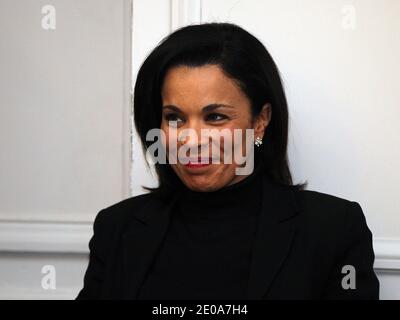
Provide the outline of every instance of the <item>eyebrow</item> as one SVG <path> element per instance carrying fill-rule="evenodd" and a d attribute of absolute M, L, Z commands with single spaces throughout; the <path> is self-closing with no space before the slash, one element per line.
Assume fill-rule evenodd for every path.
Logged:
<path fill-rule="evenodd" d="M 213 103 L 214 104 L 210 104 L 202 108 L 202 111 L 205 112 L 210 112 L 222 107 L 233 108 L 234 108 L 233 106 L 225 104 Z M 183 112 L 177 106 L 173 105 L 167 105 L 163 106 L 163 109 L 170 109 L 177 112 Z"/>

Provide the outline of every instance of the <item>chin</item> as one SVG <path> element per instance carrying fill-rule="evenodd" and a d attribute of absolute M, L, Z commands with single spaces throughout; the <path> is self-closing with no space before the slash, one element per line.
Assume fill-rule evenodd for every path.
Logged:
<path fill-rule="evenodd" d="M 192 178 L 188 178 L 185 183 L 188 188 L 194 191 L 204 192 L 208 192 L 217 190 L 220 187 L 215 183 L 209 181 L 211 180 L 204 179 Z"/>

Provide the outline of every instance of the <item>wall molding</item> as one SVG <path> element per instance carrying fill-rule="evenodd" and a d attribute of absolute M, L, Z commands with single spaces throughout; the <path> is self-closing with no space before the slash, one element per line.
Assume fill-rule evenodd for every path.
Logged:
<path fill-rule="evenodd" d="M 92 223 L 88 222 L 82 223 L 42 222 L 30 222 L 16 221 L 12 222 L 6 221 L 0 221 L 0 252 L 13 252 L 50 253 L 68 253 L 85 254 L 89 253 L 88 243 L 93 233 Z M 387 271 L 394 270 L 400 273 L 400 239 L 384 238 L 374 238 L 373 244 L 375 255 L 375 260 L 374 269 L 379 270 Z"/>
<path fill-rule="evenodd" d="M 400 239 L 386 238 L 375 238 L 373 244 L 375 255 L 375 262 L 374 267 L 377 271 L 382 270 L 388 271 L 393 270 L 400 272 Z"/>
<path fill-rule="evenodd" d="M 13 222 L 24 223 L 28 222 L 41 223 L 77 223 L 82 224 L 89 223 L 93 223 L 96 214 L 100 209 L 89 212 L 73 212 L 69 213 L 51 212 L 46 213 L 40 212 L 22 212 L 17 214 L 13 213 L 8 213 L 0 212 L 0 223 L 5 222 Z"/>
<path fill-rule="evenodd" d="M 59 288 L 46 290 L 42 289 L 27 287 L 22 288 L 10 287 L 5 287 L 0 292 L 0 300 L 74 300 L 77 295 L 76 288 Z"/>
<path fill-rule="evenodd" d="M 191 24 L 196 24 L 201 23 L 202 19 L 202 0 L 170 0 L 170 28 L 171 32 L 183 26 Z"/>
<path fill-rule="evenodd" d="M 22 252 L 45 253 L 89 253 L 88 242 L 93 233 L 92 228 L 92 223 L 73 223 L 51 222 L 25 222 L 21 221 L 11 222 L 0 221 L 0 252 Z"/>

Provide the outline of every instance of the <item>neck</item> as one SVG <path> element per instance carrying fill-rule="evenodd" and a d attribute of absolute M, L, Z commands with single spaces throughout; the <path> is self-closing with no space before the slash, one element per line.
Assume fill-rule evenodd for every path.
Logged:
<path fill-rule="evenodd" d="M 201 219 L 218 218 L 256 214 L 261 200 L 262 178 L 263 174 L 262 167 L 258 166 L 251 175 L 241 176 L 240 180 L 225 186 L 215 191 L 205 192 L 194 191 L 184 186 L 182 192 L 179 203 L 181 213 L 187 218 Z"/>

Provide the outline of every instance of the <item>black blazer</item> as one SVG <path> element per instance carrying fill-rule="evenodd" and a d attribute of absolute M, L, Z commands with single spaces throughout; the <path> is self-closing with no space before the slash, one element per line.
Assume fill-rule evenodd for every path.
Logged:
<path fill-rule="evenodd" d="M 263 204 L 258 227 L 258 236 L 255 241 L 253 256 L 248 285 L 248 299 L 379 299 L 379 282 L 373 270 L 374 256 L 372 244 L 372 235 L 367 225 L 362 209 L 358 203 L 330 195 L 310 190 L 297 191 L 292 188 L 279 186 L 264 178 L 263 183 Z M 93 227 L 94 233 L 89 243 L 90 255 L 89 263 L 84 278 L 84 286 L 75 299 L 136 299 L 140 286 L 166 232 L 170 215 L 174 204 L 180 198 L 177 193 L 167 201 L 153 194 L 145 194 L 126 199 L 102 210 L 96 216 Z M 342 282 L 348 283 L 348 269 L 341 269 L 347 265 L 353 266 L 355 273 L 355 288 L 343 288 Z"/>

